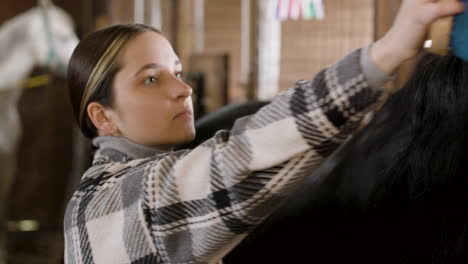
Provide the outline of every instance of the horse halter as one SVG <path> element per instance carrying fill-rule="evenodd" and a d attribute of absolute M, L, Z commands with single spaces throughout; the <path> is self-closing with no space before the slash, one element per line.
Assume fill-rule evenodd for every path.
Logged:
<path fill-rule="evenodd" d="M 47 13 L 46 6 L 42 6 L 40 7 L 46 33 L 46 37 L 48 44 L 48 49 L 47 64 L 49 68 L 53 65 L 57 65 L 58 70 L 62 70 L 65 71 L 66 67 L 60 60 L 55 49 L 52 36 L 52 28 L 50 22 L 49 17 Z"/>

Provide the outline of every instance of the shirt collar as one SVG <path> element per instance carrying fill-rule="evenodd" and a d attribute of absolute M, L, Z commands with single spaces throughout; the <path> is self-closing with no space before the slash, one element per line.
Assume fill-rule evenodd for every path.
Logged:
<path fill-rule="evenodd" d="M 98 148 L 95 156 L 95 160 L 104 158 L 103 159 L 112 161 L 117 162 L 125 162 L 131 159 L 138 159 L 150 157 L 159 154 L 167 153 L 167 151 L 164 151 L 142 145 L 122 137 L 104 136 L 101 136 L 94 138 L 92 142 L 94 146 Z"/>

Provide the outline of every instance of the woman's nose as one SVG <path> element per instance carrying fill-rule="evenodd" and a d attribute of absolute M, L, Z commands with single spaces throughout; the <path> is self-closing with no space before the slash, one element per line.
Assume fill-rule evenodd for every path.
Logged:
<path fill-rule="evenodd" d="M 193 91 L 191 87 L 182 80 L 182 79 L 175 76 L 174 75 L 175 83 L 174 88 L 172 92 L 173 93 L 173 97 L 178 100 L 181 99 L 185 99 L 191 96 Z"/>

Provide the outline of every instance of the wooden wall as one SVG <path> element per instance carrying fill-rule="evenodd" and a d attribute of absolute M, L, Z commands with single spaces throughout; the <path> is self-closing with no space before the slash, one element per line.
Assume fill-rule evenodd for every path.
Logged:
<path fill-rule="evenodd" d="M 334 62 L 353 50 L 370 44 L 373 40 L 373 27 L 374 13 L 373 0 L 327 0 L 325 1 L 326 18 L 323 20 L 296 20 L 298 21 L 289 20 L 282 23 L 282 40 L 280 80 L 280 89 L 285 89 L 290 87 L 298 80 L 311 78 L 321 69 Z"/>
<path fill-rule="evenodd" d="M 282 28 L 280 78 L 280 88 L 285 89 L 291 87 L 295 81 L 311 77 L 321 69 L 355 49 L 370 44 L 374 38 L 374 0 L 326 0 L 325 5 L 327 18 L 323 21 L 309 20 L 288 21 L 282 22 Z M 205 42 L 206 52 L 220 53 L 224 52 L 228 53 L 230 58 L 230 88 L 229 93 L 231 100 L 239 100 L 245 97 L 244 88 L 240 86 L 241 22 L 241 0 L 205 0 Z"/>
<path fill-rule="evenodd" d="M 385 2 L 385 8 L 382 3 L 380 17 L 385 17 L 387 24 L 393 19 L 389 7 L 394 6 L 398 7 L 399 0 L 390 1 L 374 0 L 325 0 L 326 19 L 322 21 L 306 21 L 302 20 L 282 22 L 282 24 L 280 89 L 286 89 L 299 79 L 309 78 L 323 68 L 355 49 L 369 44 L 373 41 L 376 34 L 374 28 L 376 2 Z M 227 54 L 229 58 L 229 87 L 228 92 L 230 101 L 239 101 L 246 98 L 245 88 L 241 84 L 241 0 L 205 0 L 205 19 L 204 24 L 205 54 Z M 174 45 L 182 60 L 187 63 L 191 55 L 193 40 L 190 36 L 193 24 L 188 14 L 192 10 L 191 1 L 183 0 L 162 0 L 163 16 L 163 31 Z M 113 4 L 109 6 L 110 17 L 121 17 L 114 22 L 129 22 L 133 13 L 132 1 L 120 0 L 107 0 Z M 389 27 L 381 23 L 377 23 L 380 27 L 377 32 L 384 32 Z"/>
<path fill-rule="evenodd" d="M 229 88 L 228 95 L 231 101 L 237 101 L 245 98 L 245 92 L 240 83 L 241 65 L 241 0 L 205 0 L 205 52 L 209 54 L 215 54 L 226 53 L 229 57 Z"/>

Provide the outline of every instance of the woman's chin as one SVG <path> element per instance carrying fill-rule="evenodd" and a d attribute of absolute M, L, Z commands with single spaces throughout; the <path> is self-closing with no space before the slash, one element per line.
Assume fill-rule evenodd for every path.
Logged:
<path fill-rule="evenodd" d="M 182 143 L 186 143 L 190 142 L 194 140 L 196 135 L 194 128 L 192 131 L 188 132 L 186 136 L 185 137 L 185 138 Z"/>
<path fill-rule="evenodd" d="M 186 132 L 181 135 L 180 135 L 175 139 L 172 141 L 177 145 L 188 143 L 194 140 L 195 138 L 195 130 L 187 130 Z"/>

